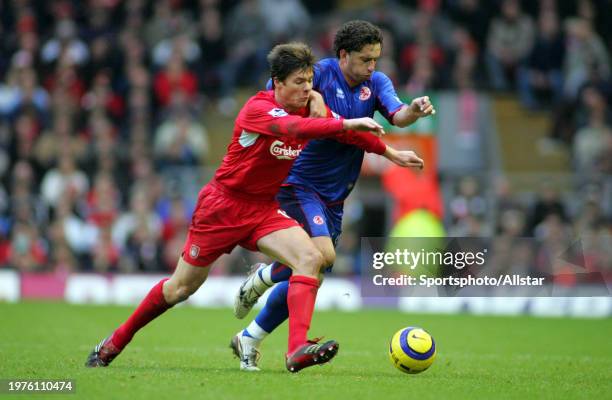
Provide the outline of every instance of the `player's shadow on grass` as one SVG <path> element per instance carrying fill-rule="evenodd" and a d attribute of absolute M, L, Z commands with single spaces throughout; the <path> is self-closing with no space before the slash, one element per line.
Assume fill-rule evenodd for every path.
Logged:
<path fill-rule="evenodd" d="M 320 376 L 326 379 L 335 375 L 345 378 L 368 378 L 402 380 L 406 379 L 405 375 L 394 371 L 387 371 L 375 370 L 362 373 L 341 368 L 337 369 L 331 368 L 310 368 L 299 373 L 293 374 L 286 370 L 273 367 L 264 369 L 258 372 L 248 372 L 242 371 L 237 367 L 226 367 L 204 366 L 195 367 L 177 366 L 116 366 L 113 369 L 124 374 L 136 373 L 141 374 L 156 372 L 184 374 L 186 373 L 197 374 L 205 373 L 209 376 L 212 374 L 226 374 L 231 373 L 238 374 L 243 377 L 262 377 L 269 376 L 316 377 Z"/>

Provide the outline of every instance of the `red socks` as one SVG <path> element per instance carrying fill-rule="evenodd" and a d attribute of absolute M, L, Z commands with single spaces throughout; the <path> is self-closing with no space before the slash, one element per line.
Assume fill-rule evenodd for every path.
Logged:
<path fill-rule="evenodd" d="M 299 347 L 307 342 L 307 335 L 311 321 L 319 285 L 318 279 L 305 276 L 290 276 L 287 300 L 289 315 L 289 331 L 288 354 L 292 353 Z M 171 307 L 165 300 L 163 293 L 163 284 L 168 279 L 163 279 L 153 287 L 134 312 L 113 334 L 111 339 L 114 346 L 121 350 L 130 342 L 137 331 Z"/>
<path fill-rule="evenodd" d="M 307 334 L 310 326 L 319 284 L 318 279 L 305 276 L 291 276 L 289 280 L 289 285 L 287 297 L 287 302 L 289 314 L 289 331 L 288 354 L 292 353 L 300 346 L 307 342 Z"/>
<path fill-rule="evenodd" d="M 111 341 L 120 351 L 130 342 L 137 331 L 171 307 L 166 301 L 163 294 L 163 283 L 169 279 L 163 279 L 156 284 L 142 301 L 136 310 L 132 314 L 113 334 Z"/>

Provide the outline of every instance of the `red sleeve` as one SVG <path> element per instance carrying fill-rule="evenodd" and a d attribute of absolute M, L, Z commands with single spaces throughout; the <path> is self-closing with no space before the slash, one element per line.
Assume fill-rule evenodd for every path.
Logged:
<path fill-rule="evenodd" d="M 339 142 L 357 146 L 367 152 L 382 155 L 386 152 L 386 144 L 378 137 L 368 132 L 358 131 L 346 131 L 343 135 L 339 135 L 333 139 Z"/>
<path fill-rule="evenodd" d="M 343 120 L 332 118 L 307 118 L 289 114 L 271 101 L 263 98 L 252 98 L 245 106 L 238 117 L 237 123 L 244 129 L 251 132 L 280 137 L 287 137 L 299 139 L 311 139 L 331 137 L 335 137 L 343 132 Z"/>
<path fill-rule="evenodd" d="M 339 142 L 356 146 L 369 153 L 373 153 L 381 155 L 385 153 L 386 149 L 386 144 L 378 137 L 368 132 L 360 131 L 354 131 L 346 131 L 342 134 L 334 138 L 335 140 Z M 328 117 L 339 117 L 337 114 L 333 113 L 331 109 L 327 106 Z"/>

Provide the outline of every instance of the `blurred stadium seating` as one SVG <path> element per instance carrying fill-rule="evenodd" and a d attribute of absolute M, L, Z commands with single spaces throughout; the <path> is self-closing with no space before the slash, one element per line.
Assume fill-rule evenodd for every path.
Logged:
<path fill-rule="evenodd" d="M 359 274 L 359 236 L 386 236 L 400 217 L 419 208 L 427 208 L 442 221 L 448 234 L 458 236 L 533 237 L 562 251 L 581 239 L 580 256 L 612 280 L 612 3 L 608 1 L 428 0 L 364 1 L 234 0 L 101 0 L 69 1 L 0 0 L 0 268 L 26 274 L 43 273 L 58 280 L 74 272 L 167 274 L 175 267 L 199 188 L 209 179 L 225 152 L 236 111 L 247 97 L 265 86 L 266 72 L 265 56 L 274 43 L 301 39 L 312 45 L 319 57 L 333 56 L 331 45 L 335 29 L 347 19 L 366 18 L 385 30 L 385 45 L 377 67 L 391 77 L 403 99 L 430 94 L 439 113 L 402 131 L 391 128 L 387 140 L 426 155 L 426 173 L 393 174 L 393 168 L 375 157 L 367 156 L 361 181 L 346 206 L 345 230 L 339 245 L 336 275 L 351 277 Z M 242 274 L 249 263 L 263 256 L 239 250 L 217 262 L 214 275 Z M 402 184 L 408 191 L 393 191 Z"/>

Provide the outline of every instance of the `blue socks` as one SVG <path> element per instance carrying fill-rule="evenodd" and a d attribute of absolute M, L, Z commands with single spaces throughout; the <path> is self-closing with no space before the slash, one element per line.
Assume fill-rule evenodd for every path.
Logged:
<path fill-rule="evenodd" d="M 269 333 L 271 332 L 284 322 L 288 317 L 287 295 L 289 283 L 288 281 L 283 281 L 275 286 L 270 293 L 266 303 L 255 319 L 255 322 L 264 330 Z M 286 267 L 291 272 L 290 268 Z"/>

